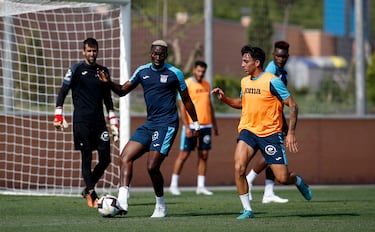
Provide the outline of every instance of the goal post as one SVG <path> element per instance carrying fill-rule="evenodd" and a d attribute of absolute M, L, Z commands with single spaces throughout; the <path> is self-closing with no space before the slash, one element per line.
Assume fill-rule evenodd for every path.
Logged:
<path fill-rule="evenodd" d="M 81 159 L 79 151 L 74 150 L 72 125 L 66 131 L 57 131 L 53 126 L 53 114 L 57 95 L 65 73 L 70 66 L 83 60 L 81 51 L 83 40 L 88 37 L 97 38 L 99 45 L 98 63 L 109 68 L 112 78 L 121 84 L 130 78 L 131 30 L 131 0 L 77 0 L 73 1 L 25 0 L 0 0 L 0 88 L 0 192 L 14 194 L 67 195 L 78 195 L 85 185 L 81 173 Z M 97 192 L 111 192 L 118 187 L 119 170 L 118 159 L 120 151 L 124 146 L 130 135 L 130 96 L 119 98 L 113 93 L 115 109 L 120 119 L 120 144 L 111 144 L 112 162 L 97 185 Z M 73 108 L 70 95 L 64 102 L 64 115 L 71 125 Z M 93 166 L 97 161 L 96 151 L 93 157 Z"/>

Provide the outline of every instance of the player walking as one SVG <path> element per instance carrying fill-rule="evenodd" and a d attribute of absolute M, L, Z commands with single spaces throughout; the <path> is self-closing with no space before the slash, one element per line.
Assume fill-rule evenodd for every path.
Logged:
<path fill-rule="evenodd" d="M 183 123 L 180 144 L 180 152 L 175 162 L 169 190 L 172 195 L 180 195 L 181 193 L 178 188 L 178 180 L 184 164 L 191 152 L 197 147 L 198 151 L 198 169 L 196 194 L 211 195 L 214 194 L 205 187 L 205 179 L 207 167 L 207 162 L 209 151 L 211 148 L 211 131 L 213 127 L 215 135 L 218 135 L 218 131 L 213 107 L 211 102 L 210 93 L 211 88 L 209 82 L 203 79 L 208 65 L 202 61 L 196 61 L 193 70 L 193 76 L 187 79 L 186 80 L 190 96 L 196 108 L 200 125 L 200 131 L 198 137 L 193 136 L 193 121 L 187 114 L 183 103 L 179 102 L 181 119 Z"/>
<path fill-rule="evenodd" d="M 80 150 L 82 162 L 82 175 L 85 182 L 86 186 L 82 193 L 89 207 L 97 208 L 98 197 L 95 191 L 95 186 L 111 161 L 110 152 L 110 139 L 103 111 L 103 102 L 108 113 L 111 126 L 112 134 L 117 141 L 118 137 L 118 122 L 115 116 L 111 94 L 109 87 L 102 83 L 98 77 L 98 71 L 105 72 L 109 77 L 109 69 L 96 63 L 98 52 L 98 42 L 93 38 L 87 38 L 83 43 L 82 53 L 85 59 L 84 61 L 73 65 L 68 69 L 57 97 L 54 121 L 54 125 L 57 129 L 61 129 L 67 126 L 63 114 L 63 105 L 66 97 L 70 89 L 72 90 L 72 97 L 74 109 L 73 116 L 73 129 L 75 149 Z M 99 161 L 93 170 L 91 170 L 92 154 L 93 150 L 97 150 Z"/>

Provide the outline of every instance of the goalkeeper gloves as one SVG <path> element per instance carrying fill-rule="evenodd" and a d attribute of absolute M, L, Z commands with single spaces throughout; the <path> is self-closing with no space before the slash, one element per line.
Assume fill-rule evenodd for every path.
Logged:
<path fill-rule="evenodd" d="M 119 133 L 118 120 L 115 115 L 113 111 L 111 110 L 110 109 L 109 114 L 110 127 L 114 142 L 118 141 L 119 137 Z"/>
<path fill-rule="evenodd" d="M 64 107 L 58 106 L 55 110 L 54 122 L 53 123 L 56 129 L 60 129 L 63 130 L 64 128 L 68 128 L 69 125 L 65 119 L 62 114 L 63 108 Z"/>

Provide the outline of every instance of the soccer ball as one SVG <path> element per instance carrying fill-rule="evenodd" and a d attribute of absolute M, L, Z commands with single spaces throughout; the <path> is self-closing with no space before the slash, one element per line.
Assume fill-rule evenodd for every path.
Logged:
<path fill-rule="evenodd" d="M 118 201 L 116 197 L 109 195 L 103 195 L 98 201 L 98 208 L 97 208 L 100 215 L 104 217 L 113 217 L 120 211 Z"/>

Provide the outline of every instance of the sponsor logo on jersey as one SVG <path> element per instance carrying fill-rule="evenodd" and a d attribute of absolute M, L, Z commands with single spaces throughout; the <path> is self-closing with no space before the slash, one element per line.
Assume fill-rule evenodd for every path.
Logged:
<path fill-rule="evenodd" d="M 81 74 L 84 76 L 85 75 L 89 72 L 87 71 L 83 71 Z"/>
<path fill-rule="evenodd" d="M 151 77 L 147 75 L 145 76 L 143 76 L 142 79 L 145 80 Z"/>

